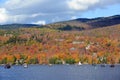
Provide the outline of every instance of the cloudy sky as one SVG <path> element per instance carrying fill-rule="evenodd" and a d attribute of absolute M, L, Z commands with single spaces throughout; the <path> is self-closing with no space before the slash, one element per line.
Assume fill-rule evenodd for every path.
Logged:
<path fill-rule="evenodd" d="M 104 16 L 109 16 L 113 15 L 120 14 L 120 0 L 0 0 L 0 24 L 20 23 L 27 23 L 42 24 L 46 24 L 61 21 L 74 19 L 79 18 L 90 18 Z"/>

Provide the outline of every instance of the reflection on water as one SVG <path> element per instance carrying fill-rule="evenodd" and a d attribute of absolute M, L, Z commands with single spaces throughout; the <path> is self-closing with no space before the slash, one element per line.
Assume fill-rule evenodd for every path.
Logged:
<path fill-rule="evenodd" d="M 79 66 L 75 65 L 55 65 L 51 66 L 43 65 L 32 65 L 28 66 L 28 68 L 24 68 L 23 66 L 12 66 L 12 68 L 10 69 L 4 69 L 4 67 L 2 66 L 0 66 L 0 80 L 120 80 L 120 65 L 117 65 L 113 68 L 109 67 L 109 65 L 105 66 L 107 67 L 102 67 L 99 65 L 96 66 L 86 65 Z"/>

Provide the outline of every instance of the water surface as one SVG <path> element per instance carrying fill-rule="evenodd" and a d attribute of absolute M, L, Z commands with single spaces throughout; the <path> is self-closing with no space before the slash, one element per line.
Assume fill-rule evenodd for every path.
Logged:
<path fill-rule="evenodd" d="M 10 69 L 4 69 L 4 67 L 2 66 L 0 66 L 0 80 L 120 80 L 120 65 L 117 65 L 113 68 L 109 67 L 109 65 L 105 66 L 107 67 L 102 67 L 99 65 L 96 66 L 86 65 L 79 66 L 75 65 L 55 65 L 51 66 L 43 65 L 32 65 L 28 66 L 28 68 L 24 68 L 23 66 L 12 66 L 12 68 Z"/>

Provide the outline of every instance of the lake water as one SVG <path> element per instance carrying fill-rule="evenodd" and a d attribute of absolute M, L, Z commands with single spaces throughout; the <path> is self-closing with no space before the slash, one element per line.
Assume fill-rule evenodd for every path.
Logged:
<path fill-rule="evenodd" d="M 2 66 L 0 66 L 0 80 L 120 80 L 120 65 L 117 65 L 113 68 L 109 67 L 109 65 L 105 66 L 107 67 L 102 67 L 99 65 L 98 64 L 95 68 L 95 66 L 87 65 L 78 66 L 74 65 L 55 65 L 51 66 L 43 65 L 32 65 L 28 66 L 28 68 L 24 68 L 23 66 L 12 66 L 12 68 L 8 69 L 4 69 L 4 67 Z"/>

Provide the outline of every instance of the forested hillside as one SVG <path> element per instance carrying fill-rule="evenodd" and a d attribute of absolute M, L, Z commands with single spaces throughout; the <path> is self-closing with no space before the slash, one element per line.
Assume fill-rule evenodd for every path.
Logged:
<path fill-rule="evenodd" d="M 92 19 L 86 18 L 79 18 L 74 20 L 59 22 L 55 23 L 46 25 L 42 27 L 47 27 L 47 28 L 60 30 L 67 31 L 74 31 L 72 30 L 76 31 L 87 30 L 97 28 L 105 27 L 112 26 L 120 24 L 120 15 L 114 15 L 116 16 L 105 17 L 91 18 Z"/>
<path fill-rule="evenodd" d="M 78 31 L 72 30 L 74 31 L 68 31 L 58 30 L 50 28 L 46 28 L 42 27 L 43 28 L 36 27 L 38 28 L 22 28 L 11 30 L 0 30 L 0 64 L 4 64 L 8 63 L 15 64 L 21 64 L 25 63 L 32 64 L 65 64 L 63 63 L 70 64 L 74 64 L 80 62 L 84 64 L 100 64 L 102 63 L 113 64 L 117 63 L 116 64 L 120 63 L 120 25 L 114 25 L 116 26 L 112 26 L 101 28 L 94 29 L 88 30 Z"/>

